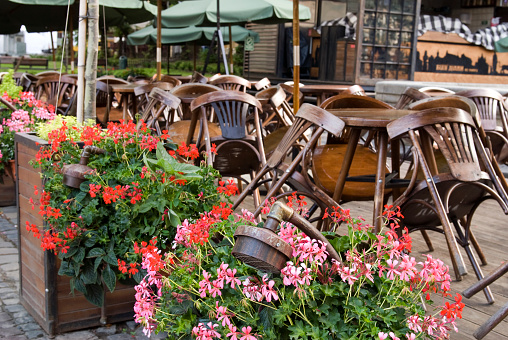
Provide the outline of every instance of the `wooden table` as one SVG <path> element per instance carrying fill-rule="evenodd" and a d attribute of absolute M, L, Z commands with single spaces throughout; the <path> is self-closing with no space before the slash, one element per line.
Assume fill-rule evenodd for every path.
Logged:
<path fill-rule="evenodd" d="M 360 108 L 362 109 L 331 109 L 327 110 L 344 121 L 347 127 L 351 128 L 351 133 L 341 170 L 340 170 L 333 198 L 338 203 L 341 197 L 354 154 L 360 138 L 361 130 L 374 130 L 378 131 L 377 170 L 375 177 L 375 187 L 373 217 L 373 222 L 377 233 L 380 230 L 384 222 L 382 217 L 384 192 L 385 186 L 386 165 L 388 144 L 388 136 L 386 126 L 392 121 L 416 111 L 408 110 L 386 109 Z M 400 163 L 399 158 L 399 144 L 397 140 L 391 141 L 391 154 L 392 172 L 399 172 Z"/>
<path fill-rule="evenodd" d="M 350 87 L 350 85 L 343 85 L 321 84 L 307 84 L 309 85 L 300 86 L 299 89 L 304 95 L 311 96 L 315 96 L 317 99 L 317 106 L 320 106 L 323 101 L 330 97 L 334 95 L 338 95 L 339 94 Z"/>
<path fill-rule="evenodd" d="M 131 83 L 129 84 L 111 84 L 112 92 L 117 93 L 122 95 L 123 105 L 123 119 L 125 120 L 127 118 L 127 114 L 133 121 L 137 113 L 137 107 L 136 98 L 134 94 L 134 89 L 140 86 L 140 84 Z M 132 115 L 128 109 L 129 100 L 129 96 L 132 100 Z"/>

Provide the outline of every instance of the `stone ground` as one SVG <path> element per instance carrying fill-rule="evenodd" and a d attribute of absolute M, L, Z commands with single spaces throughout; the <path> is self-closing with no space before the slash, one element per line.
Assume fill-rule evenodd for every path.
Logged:
<path fill-rule="evenodd" d="M 131 321 L 71 332 L 51 337 L 45 332 L 19 302 L 19 291 L 18 236 L 18 229 L 16 206 L 12 207 L 0 207 L 0 339 L 16 340 L 37 339 L 74 340 L 122 340 L 127 339 L 136 340 L 149 339 L 143 334 L 142 329 L 137 323 Z M 165 335 L 152 335 L 150 339 L 163 339 Z"/>

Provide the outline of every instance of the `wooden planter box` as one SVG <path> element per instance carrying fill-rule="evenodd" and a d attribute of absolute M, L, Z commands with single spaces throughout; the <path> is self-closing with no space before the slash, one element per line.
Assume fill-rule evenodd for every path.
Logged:
<path fill-rule="evenodd" d="M 15 183 L 10 176 L 6 175 L 2 175 L 3 183 L 0 182 L 0 207 L 11 206 L 17 205 L 16 204 L 16 190 Z"/>
<path fill-rule="evenodd" d="M 34 195 L 34 184 L 41 193 L 43 185 L 38 169 L 34 169 L 29 163 L 35 156 L 41 146 L 47 145 L 47 142 L 30 133 L 20 133 L 15 136 L 16 150 L 16 163 L 18 202 L 19 246 L 20 292 L 20 299 L 22 304 L 47 333 L 51 335 L 100 325 L 101 308 L 89 303 L 82 294 L 76 291 L 74 297 L 70 292 L 69 277 L 58 276 L 58 267 L 57 256 L 47 251 L 42 251 L 40 246 L 41 240 L 34 237 L 25 229 L 26 221 L 42 227 L 43 223 L 42 216 L 38 214 L 38 206 L 33 210 L 29 200 L 32 196 L 35 202 L 41 197 Z M 118 284 L 113 294 L 108 291 L 105 298 L 105 314 L 109 323 L 132 320 L 134 313 L 133 308 L 135 300 L 134 296 L 135 292 L 134 287 Z"/>

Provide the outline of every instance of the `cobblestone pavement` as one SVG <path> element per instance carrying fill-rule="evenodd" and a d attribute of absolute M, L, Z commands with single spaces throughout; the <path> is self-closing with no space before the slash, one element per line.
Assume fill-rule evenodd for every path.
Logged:
<path fill-rule="evenodd" d="M 19 296 L 19 290 L 18 235 L 18 229 L 16 207 L 0 207 L 0 339 L 16 340 L 37 339 L 51 339 L 20 303 Z M 60 340 L 120 340 L 129 339 L 134 340 L 149 339 L 143 333 L 141 328 L 133 321 L 120 323 L 56 335 L 53 339 Z M 150 339 L 165 339 L 164 335 L 152 335 Z"/>

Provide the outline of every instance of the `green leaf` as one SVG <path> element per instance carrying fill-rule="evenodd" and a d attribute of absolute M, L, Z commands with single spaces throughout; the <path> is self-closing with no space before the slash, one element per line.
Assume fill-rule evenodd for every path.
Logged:
<path fill-rule="evenodd" d="M 75 276 L 75 272 L 73 268 L 68 261 L 62 261 L 58 272 L 59 275 L 68 276 Z"/>
<path fill-rule="evenodd" d="M 77 263 L 81 263 L 83 260 L 85 256 L 85 248 L 81 247 L 79 247 L 78 251 L 76 253 L 73 257 L 73 261 Z"/>
<path fill-rule="evenodd" d="M 291 331 L 290 336 L 293 339 L 308 339 L 307 332 L 307 326 L 303 324 L 302 320 L 298 320 L 293 324 L 287 328 Z M 308 327 L 309 329 L 310 331 L 310 327 Z"/>
<path fill-rule="evenodd" d="M 103 261 L 103 257 L 96 257 L 94 263 L 94 269 L 96 272 L 98 268 Z"/>
<path fill-rule="evenodd" d="M 90 190 L 90 181 L 85 181 L 80 184 L 80 188 L 81 192 L 88 193 Z"/>
<path fill-rule="evenodd" d="M 106 255 L 103 259 L 105 262 L 113 266 L 117 266 L 118 265 L 118 261 L 113 249 L 110 249 Z"/>
<path fill-rule="evenodd" d="M 266 331 L 273 328 L 273 308 L 263 307 L 259 313 L 260 321 L 263 326 L 264 330 Z"/>
<path fill-rule="evenodd" d="M 98 284 L 89 284 L 87 285 L 86 286 L 86 290 L 84 294 L 85 298 L 91 303 L 100 307 L 104 304 L 104 291 L 102 285 Z"/>
<path fill-rule="evenodd" d="M 74 283 L 75 289 L 84 294 L 86 293 L 86 287 L 84 283 L 81 279 L 82 278 L 77 277 L 76 279 L 75 277 Z"/>
<path fill-rule="evenodd" d="M 75 198 L 77 202 L 82 202 L 86 197 L 87 193 L 82 191 L 78 193 Z"/>
<path fill-rule="evenodd" d="M 83 281 L 86 285 L 95 284 L 97 281 L 97 271 L 95 270 L 93 265 L 85 265 L 82 269 L 80 277 L 84 280 Z"/>
<path fill-rule="evenodd" d="M 85 236 L 86 238 L 84 245 L 85 247 L 90 248 L 94 245 L 96 244 L 98 237 L 96 233 L 89 231 L 91 232 L 87 232 Z"/>
<path fill-rule="evenodd" d="M 59 258 L 62 259 L 68 258 L 73 256 L 77 253 L 79 249 L 82 249 L 78 246 L 74 245 L 69 248 L 66 253 L 60 252 L 58 255 Z"/>
<path fill-rule="evenodd" d="M 114 292 L 116 284 L 116 276 L 114 272 L 110 267 L 111 266 L 107 265 L 106 266 L 102 272 L 102 278 L 103 280 L 110 292 Z"/>
<path fill-rule="evenodd" d="M 173 210 L 169 209 L 168 213 L 170 221 L 170 225 L 176 228 L 179 225 L 181 225 L 181 221 L 179 217 Z"/>
<path fill-rule="evenodd" d="M 106 255 L 106 252 L 101 248 L 92 248 L 88 253 L 87 258 L 92 258 Z"/>

